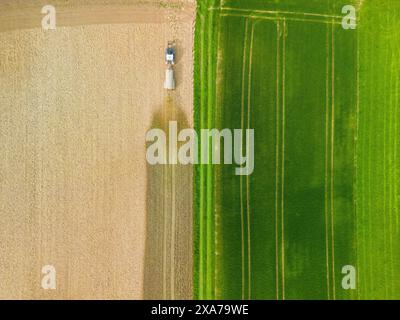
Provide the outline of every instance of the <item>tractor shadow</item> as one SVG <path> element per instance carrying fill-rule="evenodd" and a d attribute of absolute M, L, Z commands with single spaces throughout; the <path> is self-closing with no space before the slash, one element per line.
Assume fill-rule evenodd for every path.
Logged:
<path fill-rule="evenodd" d="M 192 166 L 176 165 L 153 165 L 147 164 L 147 182 L 146 199 L 147 207 L 144 276 L 144 299 L 148 300 L 169 299 L 192 299 L 192 174 Z M 168 129 L 169 121 L 178 121 L 178 131 L 190 127 L 186 117 L 171 94 L 166 99 L 163 106 L 153 116 L 151 128 L 163 129 L 168 138 Z M 146 143 L 146 148 L 152 143 Z"/>

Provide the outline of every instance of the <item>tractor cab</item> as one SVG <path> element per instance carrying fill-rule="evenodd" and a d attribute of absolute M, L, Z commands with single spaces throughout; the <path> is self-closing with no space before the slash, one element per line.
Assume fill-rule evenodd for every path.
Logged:
<path fill-rule="evenodd" d="M 165 58 L 166 64 L 170 65 L 174 65 L 175 63 L 175 51 L 174 46 L 172 42 L 169 42 L 167 47 L 165 51 Z"/>

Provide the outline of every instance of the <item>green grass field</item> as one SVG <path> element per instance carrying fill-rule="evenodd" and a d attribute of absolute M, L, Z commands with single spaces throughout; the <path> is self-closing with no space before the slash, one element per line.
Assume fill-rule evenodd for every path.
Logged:
<path fill-rule="evenodd" d="M 235 165 L 197 165 L 195 176 L 195 267 L 194 272 L 195 298 L 208 299 L 371 299 L 400 298 L 400 265 L 399 184 L 400 178 L 398 149 L 400 142 L 399 118 L 400 4 L 397 0 L 372 1 L 273 0 L 199 1 L 196 27 L 195 60 L 195 128 L 251 128 L 255 130 L 255 170 L 251 176 L 235 176 Z M 341 7 L 352 3 L 357 9 L 357 30 L 343 30 Z M 347 265 L 354 266 L 357 273 L 356 290 L 342 289 L 342 268 Z"/>

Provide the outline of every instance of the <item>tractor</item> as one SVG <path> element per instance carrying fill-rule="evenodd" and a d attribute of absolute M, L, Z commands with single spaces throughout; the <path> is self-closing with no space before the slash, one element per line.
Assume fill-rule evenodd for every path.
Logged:
<path fill-rule="evenodd" d="M 165 50 L 165 61 L 167 65 L 166 76 L 166 78 L 164 84 L 164 88 L 167 90 L 174 90 L 175 88 L 174 72 L 173 67 L 175 64 L 175 47 L 173 42 L 168 42 L 168 46 Z"/>

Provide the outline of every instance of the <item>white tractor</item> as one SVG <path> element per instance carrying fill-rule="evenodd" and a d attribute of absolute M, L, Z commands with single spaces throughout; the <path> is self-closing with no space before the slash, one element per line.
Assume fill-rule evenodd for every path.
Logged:
<path fill-rule="evenodd" d="M 167 65 L 165 82 L 164 83 L 164 88 L 168 90 L 174 90 L 175 88 L 174 72 L 173 67 L 175 64 L 175 52 L 174 43 L 172 42 L 168 42 L 168 45 L 165 51 L 165 61 Z"/>

